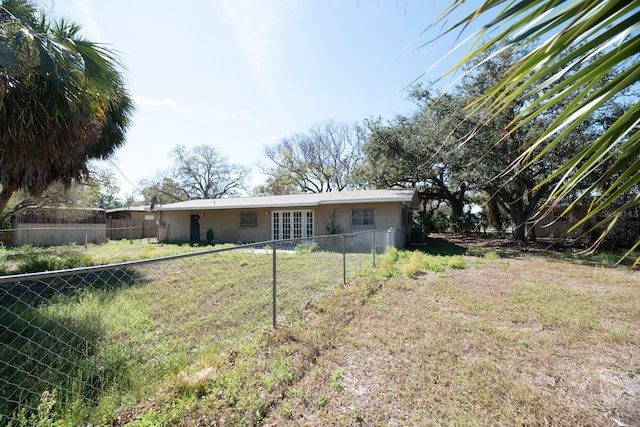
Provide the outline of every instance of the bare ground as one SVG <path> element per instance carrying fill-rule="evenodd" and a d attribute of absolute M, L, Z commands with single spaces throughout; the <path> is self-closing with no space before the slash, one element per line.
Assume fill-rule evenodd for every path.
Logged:
<path fill-rule="evenodd" d="M 627 267 L 607 268 L 551 259 L 542 252 L 546 244 L 516 246 L 505 241 L 481 242 L 460 238 L 454 241 L 432 240 L 432 244 L 453 245 L 454 249 L 474 245 L 498 251 L 502 258 L 496 261 L 466 256 L 467 268 L 457 270 L 449 269 L 442 273 L 423 273 L 412 277 L 398 276 L 390 279 L 363 305 L 353 307 L 337 341 L 314 358 L 314 365 L 269 413 L 261 425 L 368 425 L 491 425 L 640 426 L 640 275 Z"/>

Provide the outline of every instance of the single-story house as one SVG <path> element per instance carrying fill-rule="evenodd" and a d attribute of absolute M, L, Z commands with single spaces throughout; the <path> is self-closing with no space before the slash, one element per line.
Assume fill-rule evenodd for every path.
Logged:
<path fill-rule="evenodd" d="M 371 190 L 268 196 L 193 200 L 155 206 L 158 214 L 160 240 L 195 241 L 206 240 L 209 229 L 213 231 L 214 239 L 219 242 L 256 242 L 272 240 L 307 238 L 315 236 L 330 234 L 330 228 L 340 228 L 344 234 L 368 230 L 396 230 L 395 246 L 402 247 L 409 243 L 413 223 L 412 210 L 418 208 L 419 201 L 416 191 L 412 189 L 394 190 Z"/>

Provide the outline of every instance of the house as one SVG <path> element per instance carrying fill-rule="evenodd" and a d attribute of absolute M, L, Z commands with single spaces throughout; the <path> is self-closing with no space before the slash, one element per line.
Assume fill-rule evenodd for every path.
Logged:
<path fill-rule="evenodd" d="M 330 234 L 330 224 L 340 227 L 345 234 L 368 230 L 396 229 L 394 246 L 403 247 L 409 242 L 412 226 L 412 210 L 418 207 L 418 196 L 414 189 L 396 190 L 369 190 L 287 195 L 215 199 L 193 200 L 157 206 L 160 240 L 195 241 L 206 240 L 210 228 L 216 241 L 234 243 L 303 238 Z"/>
<path fill-rule="evenodd" d="M 111 239 L 122 239 L 139 238 L 156 237 L 156 212 L 151 212 L 149 204 L 138 206 L 126 207 L 110 209 L 106 211 L 107 225 L 107 237 Z"/>

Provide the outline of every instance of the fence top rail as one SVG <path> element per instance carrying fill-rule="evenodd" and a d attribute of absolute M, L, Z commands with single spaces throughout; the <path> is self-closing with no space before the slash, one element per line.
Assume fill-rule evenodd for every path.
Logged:
<path fill-rule="evenodd" d="M 84 274 L 93 273 L 122 268 L 132 267 L 179 259 L 229 251 L 257 247 L 271 246 L 275 247 L 284 243 L 296 243 L 343 236 L 346 237 L 361 234 L 370 234 L 376 230 L 362 231 L 362 232 L 316 236 L 308 238 L 301 238 L 274 240 L 238 245 L 221 248 L 205 249 L 205 250 L 153 258 L 86 267 L 21 274 L 0 276 L 0 285 L 10 283 L 25 281 L 45 279 L 56 277 L 64 277 L 79 274 Z"/>
<path fill-rule="evenodd" d="M 0 233 L 5 232 L 22 232 L 30 230 L 55 231 L 73 230 L 75 231 L 87 229 L 92 229 L 97 228 L 109 230 L 121 230 L 140 229 L 144 228 L 139 226 L 123 227 L 105 227 L 104 228 L 105 224 L 77 224 L 77 227 L 26 227 L 20 228 L 0 229 Z"/>
<path fill-rule="evenodd" d="M 62 277 L 80 274 L 85 274 L 99 272 L 121 268 L 132 267 L 160 262 L 210 254 L 211 253 L 222 252 L 253 246 L 257 244 L 248 244 L 239 246 L 211 249 L 153 258 L 100 265 L 88 267 L 83 267 L 68 269 L 48 271 L 42 272 L 0 276 L 0 284 L 12 283 L 21 281 L 45 279 L 56 277 Z"/>

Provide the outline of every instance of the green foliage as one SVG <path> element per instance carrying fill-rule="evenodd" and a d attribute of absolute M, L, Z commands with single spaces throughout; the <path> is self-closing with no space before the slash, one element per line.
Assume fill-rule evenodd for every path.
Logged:
<path fill-rule="evenodd" d="M 46 427 L 61 427 L 67 425 L 60 418 L 54 409 L 57 405 L 57 392 L 55 388 L 53 391 L 44 391 L 41 396 L 37 409 L 34 413 L 28 414 L 25 407 L 21 408 L 14 416 L 15 420 L 9 422 L 8 427 L 16 426 L 17 427 L 27 427 L 31 426 Z"/>
<path fill-rule="evenodd" d="M 494 250 L 490 250 L 490 251 L 485 252 L 484 257 L 486 260 L 493 261 L 501 259 L 500 255 L 495 251 Z"/>
<path fill-rule="evenodd" d="M 466 267 L 466 263 L 463 257 L 459 256 L 455 256 L 450 258 L 447 262 L 447 266 L 451 268 L 458 269 L 465 269 Z"/>
<path fill-rule="evenodd" d="M 376 267 L 374 272 L 378 277 L 383 278 L 390 278 L 399 274 L 398 269 L 397 262 L 402 253 L 402 252 L 397 249 L 393 247 L 389 247 L 385 253 L 377 258 Z"/>
<path fill-rule="evenodd" d="M 76 268 L 94 265 L 95 261 L 90 255 L 84 252 L 77 245 L 70 245 L 47 249 L 25 244 L 14 251 L 7 252 L 4 259 L 18 265 L 10 272 L 13 274 L 18 274 Z"/>
<path fill-rule="evenodd" d="M 335 369 L 331 374 L 331 388 L 335 391 L 340 392 L 344 390 L 344 385 L 343 387 L 342 382 L 344 375 L 344 370 L 340 369 Z"/>
<path fill-rule="evenodd" d="M 330 216 L 329 215 L 329 220 L 326 224 L 325 222 L 327 234 L 342 234 L 343 232 L 343 228 L 337 220 L 337 214 L 335 208 L 334 208 Z"/>
<path fill-rule="evenodd" d="M 306 254 L 320 251 L 320 246 L 316 243 L 301 243 L 295 246 L 295 252 L 301 254 Z"/>
<path fill-rule="evenodd" d="M 469 235 L 480 231 L 481 224 L 481 220 L 479 216 L 468 211 L 461 215 L 454 215 L 450 216 L 450 225 L 452 230 L 456 233 Z"/>
<path fill-rule="evenodd" d="M 2 153 L 0 160 L 0 215 L 4 212 L 7 203 L 12 194 L 21 189 L 36 197 L 55 182 L 59 182 L 65 187 L 88 176 L 87 162 L 92 159 L 105 159 L 125 143 L 125 135 L 134 107 L 126 88 L 118 59 L 104 44 L 93 43 L 80 36 L 80 27 L 64 19 L 53 21 L 31 0 L 4 1 L 1 6 L 0 34 L 2 49 L 2 73 L 4 77 L 0 83 L 0 129 Z"/>
<path fill-rule="evenodd" d="M 451 15 L 466 1 L 454 0 L 441 18 L 442 22 L 455 22 L 447 26 L 445 33 L 466 28 L 476 21 L 486 19 L 488 23 L 480 28 L 471 38 L 476 42 L 460 63 L 473 63 L 474 69 L 484 67 L 482 59 L 492 60 L 502 54 L 496 47 L 514 50 L 526 49 L 531 52 L 521 60 L 509 63 L 500 77 L 478 91 L 475 97 L 469 100 L 470 111 L 486 111 L 480 123 L 486 123 L 510 110 L 514 100 L 533 94 L 535 98 L 510 114 L 510 118 L 501 124 L 502 136 L 495 141 L 501 143 L 536 121 L 543 120 L 545 126 L 541 132 L 529 135 L 515 146 L 518 157 L 509 167 L 517 170 L 516 179 L 531 172 L 538 164 L 548 162 L 570 133 L 601 119 L 603 114 L 613 112 L 588 142 L 576 151 L 567 152 L 563 160 L 545 175 L 536 180 L 531 190 L 550 189 L 544 196 L 549 204 L 568 203 L 565 214 L 581 205 L 591 206 L 574 228 L 578 230 L 593 219 L 602 227 L 598 244 L 624 213 L 635 208 L 640 200 L 638 165 L 640 105 L 635 99 L 618 106 L 619 99 L 628 93 L 635 94 L 640 75 L 637 63 L 639 32 L 628 30 L 638 26 L 638 1 L 605 0 L 601 1 L 579 0 L 551 5 L 545 2 L 515 1 L 484 1 L 462 19 L 451 21 Z"/>
<path fill-rule="evenodd" d="M 404 276 L 412 277 L 425 272 L 433 272 L 437 273 L 445 271 L 447 267 L 457 269 L 466 269 L 467 263 L 463 257 L 459 255 L 448 256 L 438 255 L 431 255 L 421 251 L 404 252 L 399 259 Z"/>
<path fill-rule="evenodd" d="M 188 195 L 180 188 L 180 184 L 172 177 L 160 176 L 161 177 L 143 179 L 140 185 L 143 189 L 141 191 L 145 204 L 151 204 L 153 201 L 156 204 L 165 204 L 188 200 Z"/>

